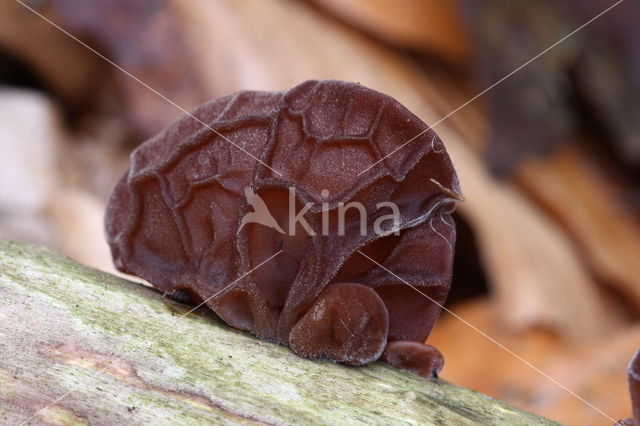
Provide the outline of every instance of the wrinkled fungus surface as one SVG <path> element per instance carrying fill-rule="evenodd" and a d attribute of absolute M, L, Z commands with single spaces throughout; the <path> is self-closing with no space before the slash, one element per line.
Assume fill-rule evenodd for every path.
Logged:
<path fill-rule="evenodd" d="M 432 329 L 450 286 L 456 228 L 450 215 L 460 194 L 457 177 L 441 140 L 424 123 L 394 99 L 358 84 L 336 81 L 307 81 L 285 92 L 242 92 L 207 103 L 193 112 L 195 118 L 185 116 L 134 151 L 128 171 L 115 185 L 106 210 L 106 231 L 115 264 L 121 271 L 147 279 L 159 290 L 202 300 L 230 326 L 288 345 L 299 355 L 359 365 L 381 359 L 431 378 L 443 365 L 438 350 L 423 343 Z M 270 212 L 270 221 L 249 221 L 263 206 Z M 417 138 L 364 173 L 359 173 L 419 134 Z M 400 215 L 389 219 L 391 208 L 378 203 L 394 203 Z M 360 203 L 361 208 L 340 209 L 352 202 Z M 282 250 L 279 254 L 259 267 L 260 263 Z M 292 220 L 300 214 L 305 222 Z"/>

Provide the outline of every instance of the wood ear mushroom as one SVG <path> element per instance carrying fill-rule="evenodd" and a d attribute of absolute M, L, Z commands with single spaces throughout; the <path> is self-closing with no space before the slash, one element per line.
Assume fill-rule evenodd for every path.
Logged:
<path fill-rule="evenodd" d="M 442 357 L 437 349 L 424 344 L 444 304 L 450 287 L 456 227 L 450 215 L 460 196 L 458 179 L 441 140 L 424 123 L 394 99 L 358 84 L 336 81 L 307 81 L 285 92 L 242 92 L 207 103 L 137 148 L 132 155 L 130 168 L 114 186 L 106 212 L 106 231 L 115 264 L 121 271 L 148 279 L 159 291 L 190 295 L 203 302 L 231 326 L 288 346 L 300 356 L 361 365 L 380 359 L 430 378 L 442 367 Z"/>

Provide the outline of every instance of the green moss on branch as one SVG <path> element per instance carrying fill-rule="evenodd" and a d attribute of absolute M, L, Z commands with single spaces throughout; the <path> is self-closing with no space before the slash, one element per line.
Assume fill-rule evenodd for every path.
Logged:
<path fill-rule="evenodd" d="M 86 267 L 46 249 L 0 241 L 0 424 L 19 423 L 71 390 L 66 397 L 37 414 L 30 422 L 65 425 L 98 424 L 427 424 L 501 424 L 543 425 L 555 423 L 517 409 L 478 393 L 443 382 L 433 383 L 379 363 L 360 368 L 307 360 L 297 357 L 286 348 L 260 340 L 224 326 L 205 310 L 180 318 L 186 309 L 165 299 L 152 289 Z"/>

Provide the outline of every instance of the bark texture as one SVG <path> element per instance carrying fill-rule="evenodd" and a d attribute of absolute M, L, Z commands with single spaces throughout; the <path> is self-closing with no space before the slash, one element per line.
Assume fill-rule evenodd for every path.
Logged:
<path fill-rule="evenodd" d="M 46 249 L 0 240 L 0 424 L 18 424 L 28 419 L 27 424 L 77 425 L 150 424 L 475 424 L 545 425 L 555 423 L 517 409 L 486 396 L 445 382 L 431 383 L 416 376 L 379 363 L 360 368 L 307 360 L 296 356 L 287 348 L 260 340 L 224 326 L 206 310 L 183 316 L 189 308 L 169 301 L 152 289 L 84 266 Z M 69 395 L 51 405 L 47 405 L 70 391 Z"/>

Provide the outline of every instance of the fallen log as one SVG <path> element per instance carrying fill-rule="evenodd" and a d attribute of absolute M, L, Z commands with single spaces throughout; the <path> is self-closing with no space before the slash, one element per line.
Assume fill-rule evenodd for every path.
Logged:
<path fill-rule="evenodd" d="M 358 368 L 300 358 L 284 347 L 258 339 L 225 326 L 205 309 L 189 313 L 190 308 L 171 301 L 152 289 L 84 266 L 47 249 L 0 240 L 0 386 L 0 424 L 83 424 L 491 424 L 557 424 L 473 391 L 442 381 L 434 383 L 380 363 Z"/>

